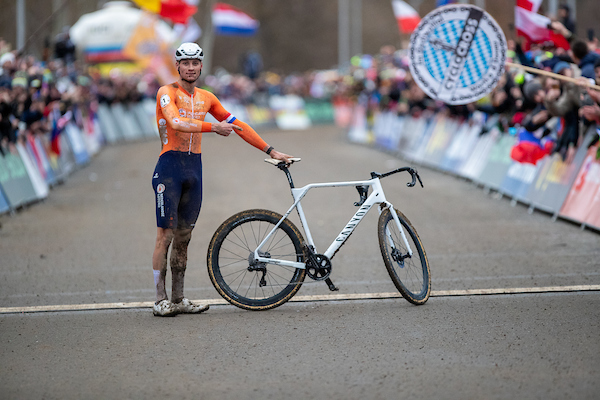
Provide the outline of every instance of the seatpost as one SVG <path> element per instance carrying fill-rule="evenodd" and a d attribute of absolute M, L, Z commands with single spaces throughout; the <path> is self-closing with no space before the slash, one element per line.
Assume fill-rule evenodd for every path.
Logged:
<path fill-rule="evenodd" d="M 280 170 L 284 171 L 286 175 L 291 189 L 295 188 L 290 172 L 285 163 L 281 163 L 281 164 L 277 166 Z"/>

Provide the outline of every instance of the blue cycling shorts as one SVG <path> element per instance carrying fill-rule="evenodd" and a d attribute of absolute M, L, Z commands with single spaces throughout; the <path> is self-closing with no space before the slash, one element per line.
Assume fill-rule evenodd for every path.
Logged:
<path fill-rule="evenodd" d="M 202 200 L 202 169 L 201 154 L 172 151 L 167 151 L 160 156 L 153 174 L 152 184 L 155 194 L 155 199 L 157 226 L 161 228 L 172 229 L 190 229 L 194 227 L 200 212 Z"/>

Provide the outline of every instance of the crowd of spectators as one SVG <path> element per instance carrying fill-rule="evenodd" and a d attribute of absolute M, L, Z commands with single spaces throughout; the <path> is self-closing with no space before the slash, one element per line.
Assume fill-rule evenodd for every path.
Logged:
<path fill-rule="evenodd" d="M 391 111 L 399 115 L 426 116 L 444 114 L 450 117 L 466 120 L 476 111 L 498 115 L 498 127 L 505 132 L 518 128 L 550 143 L 547 151 L 560 153 L 566 161 L 571 159 L 589 125 L 600 124 L 600 92 L 586 87 L 589 83 L 600 84 L 600 57 L 598 40 L 591 35 L 584 39 L 574 35 L 575 28 L 568 14 L 563 11 L 560 21 L 553 22 L 553 28 L 570 42 L 568 51 L 551 43 L 532 44 L 526 50 L 520 40 L 508 40 L 508 61 L 549 71 L 577 79 L 575 83 L 527 73 L 520 69 L 507 69 L 498 86 L 486 97 L 475 103 L 459 106 L 450 106 L 430 98 L 415 84 L 409 71 L 407 50 L 384 45 L 377 55 L 356 55 L 345 69 L 286 74 L 262 70 L 262 63 L 254 63 L 252 68 L 243 67 L 240 74 L 232 74 L 222 69 L 202 79 L 200 85 L 214 92 L 222 99 L 230 99 L 245 104 L 267 105 L 270 97 L 276 95 L 295 95 L 305 98 L 314 98 L 337 103 L 363 103 L 370 117 L 381 111 Z M 80 124 L 82 119 L 94 113 L 99 103 L 132 102 L 154 97 L 160 84 L 152 75 L 124 75 L 115 71 L 107 78 L 83 69 L 76 60 L 73 49 L 62 39 L 53 56 L 42 62 L 29 55 L 20 55 L 10 49 L 10 45 L 0 38 L 0 149 L 6 149 L 21 136 L 40 134 L 52 138 L 69 117 Z"/>
<path fill-rule="evenodd" d="M 127 76 L 116 71 L 109 78 L 85 69 L 76 61 L 74 54 L 74 49 L 63 40 L 57 42 L 55 52 L 52 56 L 46 55 L 45 60 L 38 60 L 33 55 L 22 54 L 12 49 L 10 44 L 0 38 L 0 152 L 14 151 L 14 144 L 19 140 L 25 140 L 28 135 L 38 135 L 44 138 L 50 149 L 56 153 L 60 152 L 59 146 L 52 140 L 58 137 L 67 122 L 72 121 L 83 128 L 86 119 L 94 116 L 99 103 L 128 102 L 136 101 L 149 96 L 155 96 L 158 86 L 156 79 L 150 75 Z"/>

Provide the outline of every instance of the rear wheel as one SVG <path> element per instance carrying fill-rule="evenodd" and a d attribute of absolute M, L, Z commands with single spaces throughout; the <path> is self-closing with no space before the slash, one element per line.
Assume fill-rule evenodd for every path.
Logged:
<path fill-rule="evenodd" d="M 209 275 L 213 284 L 221 296 L 235 306 L 249 310 L 265 310 L 280 306 L 296 294 L 305 278 L 306 270 L 302 269 L 266 263 L 255 262 L 253 255 L 256 248 L 270 232 L 283 216 L 269 210 L 247 210 L 234 215 L 227 220 L 217 229 L 210 243 L 207 256 L 207 263 Z M 299 262 L 304 261 L 303 237 L 293 223 L 286 219 L 281 223 L 267 243 L 259 252 L 263 257 Z"/>
<path fill-rule="evenodd" d="M 406 237 L 412 251 L 412 256 L 408 252 L 405 243 L 389 209 L 386 209 L 380 216 L 378 224 L 378 235 L 382 256 L 387 270 L 396 287 L 405 299 L 416 305 L 424 304 L 430 296 L 431 279 L 428 261 L 420 239 L 416 231 L 408 219 L 400 212 L 396 210 L 400 222 L 403 228 Z"/>

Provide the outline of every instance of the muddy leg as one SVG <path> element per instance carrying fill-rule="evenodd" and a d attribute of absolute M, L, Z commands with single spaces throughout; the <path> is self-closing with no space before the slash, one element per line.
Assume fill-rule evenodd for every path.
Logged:
<path fill-rule="evenodd" d="M 174 234 L 172 229 L 157 228 L 157 235 L 155 247 L 152 260 L 153 268 L 155 275 L 156 301 L 157 303 L 162 300 L 168 299 L 165 287 L 165 281 L 167 269 L 167 255 L 169 247 L 173 238 Z"/>
<path fill-rule="evenodd" d="M 191 236 L 192 229 L 180 229 L 175 230 L 170 262 L 172 274 L 172 303 L 179 303 L 184 297 L 184 279 L 187 262 L 187 251 Z"/>

